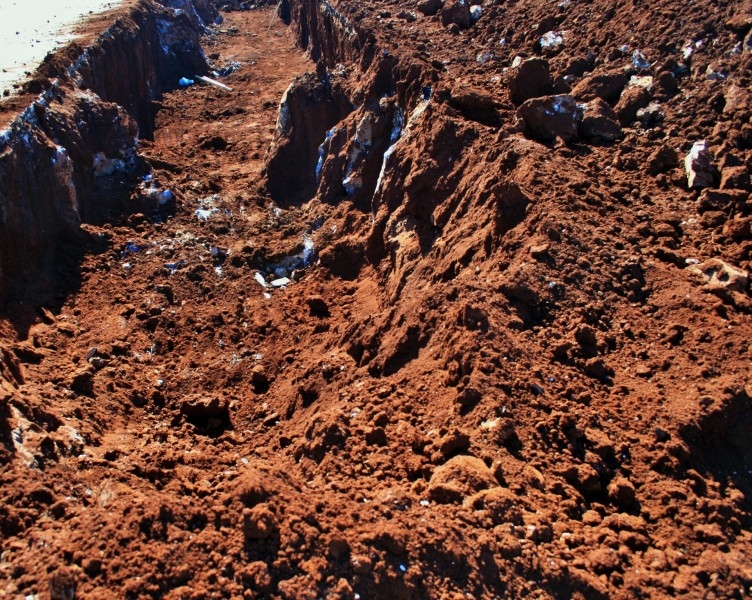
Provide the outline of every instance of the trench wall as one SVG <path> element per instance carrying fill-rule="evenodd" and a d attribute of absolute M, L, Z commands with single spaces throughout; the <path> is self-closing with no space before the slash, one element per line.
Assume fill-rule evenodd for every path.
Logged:
<path fill-rule="evenodd" d="M 80 226 L 97 210 L 92 204 L 92 192 L 97 183 L 96 156 L 115 166 L 108 175 L 120 178 L 135 177 L 141 167 L 135 150 L 138 136 L 151 135 L 155 103 L 167 89 L 174 88 L 181 75 L 206 73 L 208 67 L 198 41 L 204 26 L 217 15 L 208 0 L 141 0 L 85 49 L 73 44 L 39 68 L 38 79 L 46 82 L 44 91 L 0 133 L 0 308 L 16 301 L 43 305 L 55 298 L 61 272 L 70 273 L 71 263 L 87 239 Z"/>

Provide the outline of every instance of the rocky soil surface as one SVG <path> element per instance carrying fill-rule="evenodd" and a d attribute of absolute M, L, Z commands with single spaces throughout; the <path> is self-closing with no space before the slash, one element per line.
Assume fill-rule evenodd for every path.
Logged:
<path fill-rule="evenodd" d="M 85 109 L 97 89 L 96 67 L 82 81 L 64 67 L 73 50 L 50 59 L 23 94 L 1 110 L 5 116 L 47 88 L 51 109 L 36 108 L 38 127 L 74 141 L 64 154 L 49 141 L 57 180 L 79 191 L 65 202 L 79 232 L 56 240 L 47 255 L 34 244 L 5 265 L 0 339 L 0 598 L 312 598 L 745 598 L 752 594 L 752 330 L 749 273 L 752 266 L 752 4 L 743 1 L 449 0 L 284 0 L 279 3 L 218 1 L 223 19 L 210 27 L 214 7 L 196 1 L 206 65 L 186 52 L 179 70 L 156 68 L 166 93 L 146 104 L 129 96 L 136 82 L 100 107 Z M 64 124 L 75 122 L 95 136 L 104 121 L 119 123 L 100 148 L 86 150 Z M 92 38 L 92 57 L 120 56 L 104 40 Z M 13 148 L 1 146 L 0 167 L 13 161 Z"/>

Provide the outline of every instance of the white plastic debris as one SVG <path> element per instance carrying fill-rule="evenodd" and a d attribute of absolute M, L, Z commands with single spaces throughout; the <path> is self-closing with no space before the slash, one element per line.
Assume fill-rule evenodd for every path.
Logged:
<path fill-rule="evenodd" d="M 482 15 L 483 11 L 482 7 L 478 5 L 475 5 L 470 8 L 470 19 L 472 24 L 478 21 Z"/>
<path fill-rule="evenodd" d="M 268 285 L 264 277 L 260 272 L 256 272 L 254 276 L 255 280 L 264 288 L 268 287 Z"/>
<path fill-rule="evenodd" d="M 105 152 L 99 152 L 93 155 L 93 166 L 96 177 L 113 175 L 112 174 L 117 171 L 126 171 L 126 165 L 125 161 L 119 158 L 111 159 L 106 157 Z"/>
<path fill-rule="evenodd" d="M 290 283 L 291 283 L 291 280 L 287 277 L 284 277 L 273 280 L 271 283 L 271 287 L 279 288 L 284 287 Z"/>
<path fill-rule="evenodd" d="M 196 79 L 205 83 L 226 91 L 232 91 L 232 88 L 222 83 L 208 77 L 202 76 L 196 76 Z"/>
<path fill-rule="evenodd" d="M 688 186 L 690 189 L 710 187 L 715 183 L 714 170 L 712 164 L 712 157 L 705 140 L 700 140 L 695 142 L 685 159 L 685 165 L 688 181 Z"/>
<path fill-rule="evenodd" d="M 321 144 L 318 149 L 319 158 L 315 170 L 317 181 L 320 179 L 322 168 L 328 152 L 328 144 L 337 132 L 337 128 L 335 127 L 326 132 L 325 140 Z"/>
<path fill-rule="evenodd" d="M 494 53 L 490 51 L 485 51 L 480 53 L 476 57 L 476 61 L 480 64 L 484 64 L 494 59 L 495 57 Z"/>
<path fill-rule="evenodd" d="M 174 195 L 172 191 L 167 189 L 159 193 L 158 198 L 158 205 L 164 205 L 174 200 Z"/>
<path fill-rule="evenodd" d="M 640 76 L 634 75 L 630 78 L 628 86 L 633 87 L 642 87 L 650 91 L 653 89 L 654 83 L 654 78 L 648 75 L 646 76 Z"/>
<path fill-rule="evenodd" d="M 539 41 L 541 48 L 554 48 L 562 44 L 564 40 L 562 33 L 555 31 L 549 31 L 542 35 Z"/>
<path fill-rule="evenodd" d="M 304 266 L 309 266 L 314 254 L 314 243 L 311 237 L 304 237 L 304 243 L 303 255 L 302 257 Z"/>
<path fill-rule="evenodd" d="M 361 177 L 352 173 L 350 173 L 343 179 L 342 184 L 347 195 L 351 196 L 357 192 L 363 185 L 363 182 Z"/>
<path fill-rule="evenodd" d="M 199 208 L 193 213 L 199 221 L 208 221 L 210 217 L 214 214 L 219 212 L 219 208 L 215 208 L 207 209 Z"/>
<path fill-rule="evenodd" d="M 706 70 L 706 79 L 710 81 L 722 81 L 726 79 L 726 74 L 716 70 L 712 66 L 708 66 Z"/>
<path fill-rule="evenodd" d="M 749 282 L 749 273 L 730 264 L 718 258 L 711 258 L 697 265 L 688 267 L 688 271 L 700 275 L 709 289 L 717 289 L 722 288 L 731 291 L 743 293 L 746 292 Z"/>
<path fill-rule="evenodd" d="M 635 50 L 632 55 L 632 62 L 634 67 L 638 69 L 646 69 L 650 68 L 651 64 L 647 59 L 644 53 L 640 50 Z"/>

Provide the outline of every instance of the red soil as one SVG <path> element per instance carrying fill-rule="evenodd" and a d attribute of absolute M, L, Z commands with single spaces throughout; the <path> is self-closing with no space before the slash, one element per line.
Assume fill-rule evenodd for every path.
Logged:
<path fill-rule="evenodd" d="M 749 282 L 707 279 L 725 265 L 750 271 L 751 51 L 740 46 L 752 25 L 748 4 L 711 2 L 613 3 L 486 2 L 479 22 L 464 30 L 418 12 L 412 2 L 333 2 L 359 31 L 372 32 L 380 59 L 403 77 L 379 107 L 382 67 L 362 70 L 351 47 L 349 63 L 328 66 L 332 92 L 322 92 L 313 76 L 297 79 L 289 100 L 293 130 L 280 137 L 276 125 L 280 99 L 295 77 L 318 70 L 285 26 L 270 9 L 229 13 L 203 45 L 217 68 L 237 60 L 241 67 L 221 80 L 232 92 L 197 84 L 166 95 L 157 114 L 154 136 L 139 145 L 158 185 L 175 193 L 175 210 L 163 221 L 143 211 L 85 226 L 94 242 L 80 264 L 80 283 L 53 311 L 18 307 L 2 320 L 0 414 L 0 596 L 54 598 L 448 598 L 745 597 L 752 592 L 750 363 L 752 359 Z M 572 90 L 579 102 L 591 100 L 596 85 L 582 73 L 623 73 L 639 48 L 653 65 L 649 100 L 659 103 L 663 120 L 642 125 L 634 113 L 621 119 L 624 139 L 536 142 L 508 95 L 513 57 L 542 51 L 534 43 L 548 30 L 564 31 L 564 45 L 550 52 L 551 92 Z M 376 194 L 346 195 L 341 183 L 363 115 L 373 114 L 374 151 L 385 152 L 396 105 L 425 108 L 402 134 Z M 709 191 L 688 189 L 683 157 L 700 138 L 707 140 L 718 173 Z M 303 251 L 305 238 L 314 243 L 314 264 L 296 269 L 285 288 L 262 288 L 255 275 Z M 317 183 L 310 156 L 332 124 L 337 128 Z M 630 110 L 629 93 L 623 82 L 601 110 Z M 363 181 L 373 183 L 382 160 L 362 166 Z M 679 67 L 687 40 L 696 50 L 685 74 Z M 420 85 L 432 87 L 428 104 L 420 98 Z M 310 195 L 294 198 L 289 181 Z M 143 191 L 129 201 L 147 207 Z"/>

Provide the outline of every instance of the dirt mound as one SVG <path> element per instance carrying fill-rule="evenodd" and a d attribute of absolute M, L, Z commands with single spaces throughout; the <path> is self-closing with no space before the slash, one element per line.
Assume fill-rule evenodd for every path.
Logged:
<path fill-rule="evenodd" d="M 752 16 L 749 4 L 635 4 L 411 2 L 287 0 L 261 10 L 241 11 L 259 3 L 221 2 L 225 18 L 201 38 L 207 67 L 187 66 L 177 54 L 160 66 L 171 78 L 144 113 L 145 84 L 135 81 L 134 96 L 107 97 L 84 111 L 93 94 L 76 86 L 76 72 L 50 87 L 57 95 L 28 128 L 50 156 L 70 178 L 68 206 L 71 253 L 59 269 L 66 282 L 27 290 L 15 257 L 0 273 L 14 291 L 0 325 L 0 527 L 4 594 L 58 598 L 460 598 L 744 597 L 752 585 L 750 404 L 752 140 L 750 93 Z M 22 210 L 23 193 L 1 196 L 3 227 L 17 214 L 34 231 L 36 215 Z M 140 37 L 139 28 L 124 27 L 123 38 L 86 50 L 97 58 Z M 133 140 L 132 124 L 148 117 L 150 139 Z M 145 30 L 164 9 L 141 3 Z M 21 157 L 10 135 L 1 160 Z"/>

